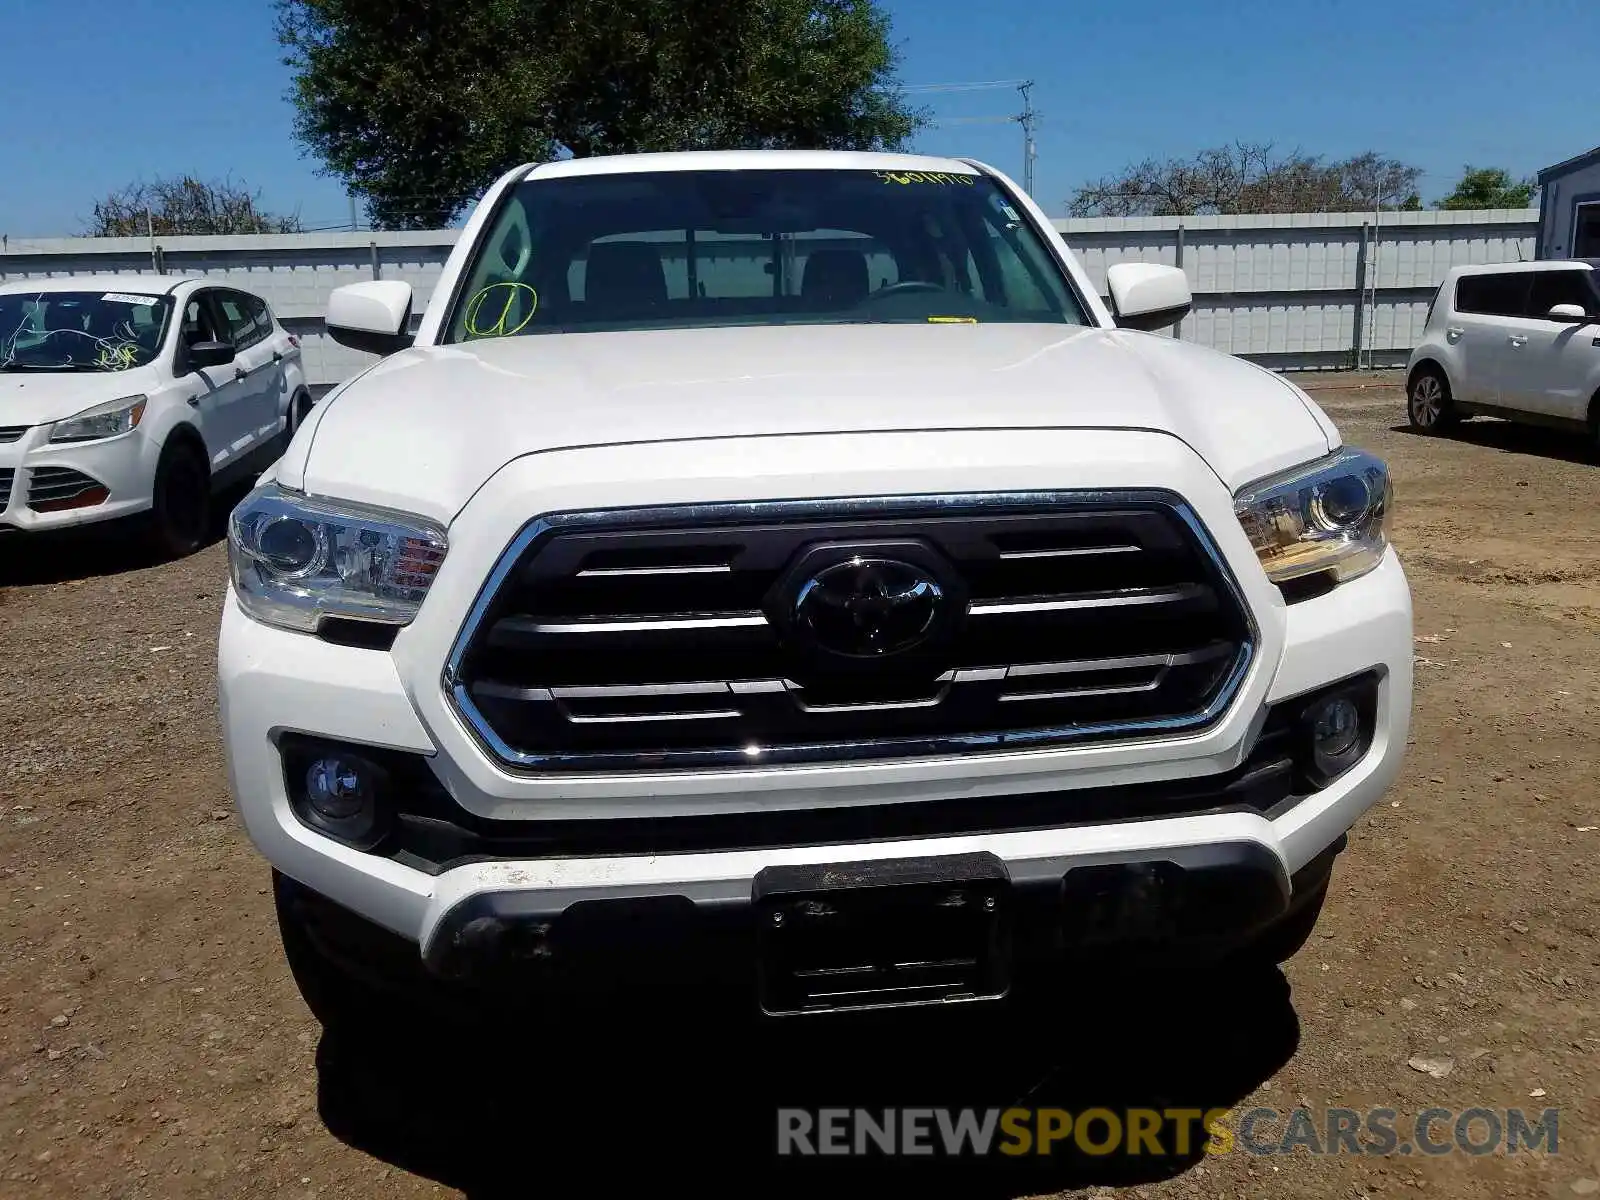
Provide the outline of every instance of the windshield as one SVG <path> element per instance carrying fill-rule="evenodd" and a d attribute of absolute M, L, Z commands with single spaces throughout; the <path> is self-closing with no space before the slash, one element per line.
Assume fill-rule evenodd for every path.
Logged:
<path fill-rule="evenodd" d="M 606 174 L 526 181 L 513 190 L 478 244 L 446 333 L 447 342 L 555 332 L 718 326 L 838 323 L 1089 323 L 1062 270 L 1036 232 L 993 181 L 979 174 L 786 169 Z"/>
<path fill-rule="evenodd" d="M 138 293 L 44 291 L 0 294 L 0 371 L 119 371 L 147 365 L 159 353 L 173 304 L 170 297 Z"/>

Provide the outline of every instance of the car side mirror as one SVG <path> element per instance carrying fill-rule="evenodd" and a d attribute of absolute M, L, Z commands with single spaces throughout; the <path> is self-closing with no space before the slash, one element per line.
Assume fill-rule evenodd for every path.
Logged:
<path fill-rule="evenodd" d="M 381 280 L 341 286 L 330 294 L 325 324 L 328 334 L 339 344 L 368 353 L 387 355 L 409 347 L 414 340 L 409 328 L 414 293 L 410 285 L 401 281 L 385 281 Z"/>
<path fill-rule="evenodd" d="M 1569 303 L 1563 303 L 1552 306 L 1546 315 L 1551 320 L 1581 324 L 1589 323 L 1591 319 L 1583 306 Z"/>
<path fill-rule="evenodd" d="M 236 354 L 234 346 L 230 343 L 218 341 L 205 341 L 189 345 L 187 349 L 187 360 L 191 369 L 196 369 L 226 365 L 234 361 Z"/>
<path fill-rule="evenodd" d="M 1114 316 L 1119 327 L 1148 331 L 1154 331 L 1174 325 L 1192 310 L 1192 296 L 1186 275 L 1181 268 L 1145 263 L 1119 263 L 1107 269 L 1107 284 Z"/>

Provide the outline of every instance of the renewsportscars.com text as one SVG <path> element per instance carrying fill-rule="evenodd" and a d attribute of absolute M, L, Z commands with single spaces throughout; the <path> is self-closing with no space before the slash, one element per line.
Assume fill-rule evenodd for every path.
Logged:
<path fill-rule="evenodd" d="M 1558 1109 L 1550 1108 L 1534 1113 L 1515 1108 L 1428 1108 L 1403 1116 L 1395 1109 L 1297 1108 L 1288 1111 L 1260 1107 L 1242 1110 L 1183 1108 L 1149 1109 L 1088 1108 L 1077 1112 L 1054 1108 L 965 1109 L 911 1108 L 873 1110 L 836 1108 L 777 1110 L 777 1152 L 785 1156 L 1025 1156 L 1064 1153 L 1160 1156 L 1203 1154 L 1422 1155 L 1516 1153 L 1558 1153 Z"/>

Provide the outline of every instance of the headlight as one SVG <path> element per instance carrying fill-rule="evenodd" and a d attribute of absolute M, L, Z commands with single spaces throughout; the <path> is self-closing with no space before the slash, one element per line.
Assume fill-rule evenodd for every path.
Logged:
<path fill-rule="evenodd" d="M 54 424 L 49 439 L 49 443 L 69 443 L 103 439 L 130 432 L 139 425 L 147 404 L 145 394 L 120 398 L 88 409 L 70 418 Z"/>
<path fill-rule="evenodd" d="M 1270 579 L 1276 584 L 1325 571 L 1339 583 L 1359 576 L 1379 565 L 1387 545 L 1384 524 L 1392 495 L 1388 471 L 1382 461 L 1360 450 L 1344 449 L 1328 457 L 1249 485 L 1235 497 L 1236 512 Z"/>
<path fill-rule="evenodd" d="M 299 631 L 315 632 L 325 617 L 339 617 L 402 626 L 414 618 L 447 552 L 445 530 L 421 518 L 365 506 L 309 499 L 267 482 L 249 494 L 231 514 L 229 525 L 230 569 L 238 598 L 245 612 L 259 621 Z"/>

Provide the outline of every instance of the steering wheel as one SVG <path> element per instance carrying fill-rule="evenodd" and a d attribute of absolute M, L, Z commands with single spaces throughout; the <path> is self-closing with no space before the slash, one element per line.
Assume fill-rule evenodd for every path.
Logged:
<path fill-rule="evenodd" d="M 870 294 L 869 300 L 873 301 L 899 294 L 922 293 L 943 293 L 947 291 L 942 285 L 926 281 L 912 280 L 906 280 L 880 289 Z"/>

